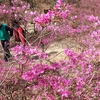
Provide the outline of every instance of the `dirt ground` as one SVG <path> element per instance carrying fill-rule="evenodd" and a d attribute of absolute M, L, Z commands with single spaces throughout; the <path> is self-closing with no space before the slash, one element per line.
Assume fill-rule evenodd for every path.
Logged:
<path fill-rule="evenodd" d="M 48 53 L 49 58 L 48 59 L 53 62 L 56 61 L 62 60 L 66 59 L 66 57 L 64 53 L 64 51 L 67 47 L 68 48 L 77 52 L 80 52 L 82 49 L 82 47 L 76 42 L 74 37 L 66 37 L 62 39 L 58 39 L 54 42 L 49 45 L 48 48 L 47 47 L 46 45 L 45 48 L 47 48 L 46 50 L 47 55 Z M 0 44 L 0 58 L 3 59 L 3 50 Z"/>

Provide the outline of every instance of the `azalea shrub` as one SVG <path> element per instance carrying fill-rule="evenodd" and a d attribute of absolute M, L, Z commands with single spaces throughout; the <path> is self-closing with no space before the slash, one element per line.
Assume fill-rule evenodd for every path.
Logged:
<path fill-rule="evenodd" d="M 99 16 L 91 15 L 90 14 L 92 13 L 88 13 L 87 14 L 86 9 L 81 9 L 79 12 L 79 8 L 75 7 L 75 5 L 70 5 L 65 3 L 61 0 L 57 0 L 57 1 L 53 9 L 49 10 L 45 15 L 44 13 L 40 14 L 37 11 L 33 12 L 29 10 L 27 10 L 26 6 L 29 3 L 21 2 L 21 4 L 20 0 L 16 0 L 11 2 L 15 5 L 10 8 L 15 9 L 17 9 L 16 12 L 13 17 L 16 18 L 18 17 L 18 13 L 22 14 L 20 11 L 22 5 L 24 10 L 23 17 L 24 15 L 23 19 L 29 21 L 30 23 L 30 20 L 34 22 L 39 35 L 36 40 L 32 41 L 32 44 L 27 41 L 28 43 L 29 44 L 25 46 L 21 45 L 17 45 L 11 48 L 11 49 L 13 56 L 10 63 L 10 61 L 6 65 L 3 60 L 0 60 L 0 100 L 99 100 L 100 98 L 100 72 L 99 74 L 100 68 L 100 53 L 98 47 L 100 39 L 99 38 L 100 33 L 99 26 L 100 28 L 100 23 Z M 41 50 L 40 46 L 41 42 L 42 42 L 44 46 L 52 43 L 59 37 L 57 36 L 64 37 L 74 37 L 79 44 L 83 46 L 83 50 L 79 52 L 74 51 L 67 47 L 63 50 L 66 59 L 57 61 L 50 61 L 49 56 L 45 51 L 46 50 Z M 6 11 L 7 14 L 7 10 L 3 10 L 3 13 L 1 17 L 3 17 Z M 13 15 L 12 14 L 12 10 L 10 12 L 8 7 L 9 16 Z M 6 9 L 6 5 L 2 5 L 1 8 Z M 18 2 L 21 5 L 19 6 Z"/>
<path fill-rule="evenodd" d="M 16 48 L 16 51 L 14 55 L 14 58 L 16 61 L 18 65 L 18 67 L 14 66 L 16 65 L 11 65 L 11 66 L 7 68 L 6 66 L 1 66 L 1 75 L 2 75 L 0 79 L 1 81 L 0 85 L 2 95 L 1 96 L 2 100 L 5 98 L 5 100 L 9 98 L 11 99 L 12 98 L 16 100 L 17 98 L 21 99 L 23 98 L 35 100 L 40 100 L 44 99 L 49 100 L 47 99 L 53 100 L 57 100 L 61 99 L 62 100 L 69 99 L 73 100 L 74 99 L 78 100 L 81 99 L 99 99 L 99 95 L 100 87 L 99 89 L 100 84 L 99 79 L 100 79 L 100 75 L 99 70 L 100 72 L 99 63 L 95 65 L 92 61 L 93 58 L 90 57 L 90 55 L 88 56 L 89 53 L 85 51 L 81 53 L 77 53 L 67 48 L 64 51 L 69 60 L 61 60 L 58 62 L 52 62 L 51 64 L 41 63 L 41 60 L 40 62 L 30 58 L 32 54 L 35 54 L 39 57 L 37 58 L 47 61 L 45 60 L 49 57 L 44 53 L 40 54 L 37 50 L 33 48 L 25 47 L 24 51 L 24 55 L 23 52 L 23 50 L 19 47 L 14 47 L 13 50 L 14 52 Z M 9 76 L 4 76 L 7 75 Z M 28 52 L 27 50 L 28 48 Z"/>

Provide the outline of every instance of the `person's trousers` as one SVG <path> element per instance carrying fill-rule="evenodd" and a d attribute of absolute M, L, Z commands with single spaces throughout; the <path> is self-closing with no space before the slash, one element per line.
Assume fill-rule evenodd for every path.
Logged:
<path fill-rule="evenodd" d="M 1 44 L 4 50 L 4 60 L 7 61 L 8 61 L 8 58 L 12 56 L 11 55 L 9 49 L 9 40 L 1 40 Z"/>

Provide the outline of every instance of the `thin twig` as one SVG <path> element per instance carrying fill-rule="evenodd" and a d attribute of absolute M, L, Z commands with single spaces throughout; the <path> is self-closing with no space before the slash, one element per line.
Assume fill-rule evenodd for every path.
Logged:
<path fill-rule="evenodd" d="M 46 60 L 48 62 L 52 62 L 50 60 L 57 56 L 57 55 L 62 54 L 60 53 L 64 51 L 61 51 L 54 56 L 53 57 Z"/>
<path fill-rule="evenodd" d="M 88 84 L 90 84 L 92 80 L 93 79 L 96 72 L 95 70 L 91 78 L 92 79 L 90 79 Z"/>
<path fill-rule="evenodd" d="M 13 64 L 12 64 L 7 72 L 7 74 L 6 74 L 4 79 L 3 80 L 0 84 L 0 87 L 2 85 L 8 76 L 9 73 L 12 67 L 12 66 L 16 61 L 12 62 Z"/>

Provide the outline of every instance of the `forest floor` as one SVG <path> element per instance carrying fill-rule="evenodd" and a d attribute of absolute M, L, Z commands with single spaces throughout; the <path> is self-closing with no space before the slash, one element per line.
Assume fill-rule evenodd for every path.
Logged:
<path fill-rule="evenodd" d="M 49 61 L 54 62 L 54 61 L 58 61 L 66 59 L 66 54 L 65 56 L 64 51 L 67 47 L 68 48 L 75 51 L 76 52 L 81 52 L 83 48 L 82 49 L 82 45 L 81 47 L 80 45 L 77 41 L 76 43 L 75 37 L 69 37 L 67 36 L 61 39 L 57 39 L 53 42 L 50 44 L 48 45 L 50 46 L 45 46 L 45 48 L 47 48 L 45 52 L 49 55 L 48 56 Z M 3 59 L 3 50 L 0 44 L 0 58 Z M 41 47 L 38 49 L 43 49 Z M 13 60 L 8 61 L 10 62 Z M 12 47 L 14 47 L 14 43 L 13 46 Z M 11 52 L 11 47 L 10 49 Z M 33 57 L 34 59 L 34 54 Z M 12 40 L 11 42 L 13 42 Z M 38 60 L 37 58 L 36 60 Z M 12 55 L 12 52 L 11 53 Z"/>

